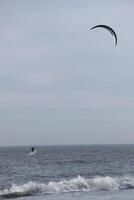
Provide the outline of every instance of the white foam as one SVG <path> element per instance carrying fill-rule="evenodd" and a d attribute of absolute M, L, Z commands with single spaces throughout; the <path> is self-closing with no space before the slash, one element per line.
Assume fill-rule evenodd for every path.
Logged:
<path fill-rule="evenodd" d="M 55 193 L 70 192 L 76 192 L 87 191 L 87 192 L 94 191 L 103 190 L 108 191 L 112 191 L 128 189 L 134 189 L 134 177 L 125 176 L 121 177 L 108 177 L 110 176 L 102 177 L 96 177 L 87 179 L 83 177 L 79 176 L 78 177 L 70 179 L 71 180 L 62 180 L 58 182 L 54 182 L 52 181 L 47 184 L 34 182 L 31 181 L 25 184 L 21 185 L 17 185 L 13 184 L 10 188 L 3 189 L 5 190 L 0 190 L 0 196 L 5 196 L 9 197 L 14 196 L 18 196 L 31 195 L 38 192 L 45 194 Z"/>
<path fill-rule="evenodd" d="M 34 182 L 31 181 L 23 185 L 18 186 L 20 185 L 13 184 L 9 189 L 7 189 L 1 190 L 0 193 L 1 196 L 5 196 L 9 195 L 8 196 L 12 195 L 17 196 L 19 195 L 20 196 L 28 195 L 32 193 L 40 191 L 41 189 L 44 185 L 45 184 L 41 184 Z"/>
<path fill-rule="evenodd" d="M 134 177 L 127 176 L 123 176 L 125 177 L 122 177 L 119 179 L 120 189 L 134 189 Z"/>
<path fill-rule="evenodd" d="M 118 190 L 119 188 L 119 184 L 118 184 L 116 179 L 108 176 L 104 177 L 97 177 L 92 179 L 91 182 L 92 187 L 96 188 L 94 189 L 105 190 L 110 191 L 110 190 L 114 191 L 112 190 Z"/>
<path fill-rule="evenodd" d="M 73 179 L 60 181 L 61 182 L 49 182 L 48 187 L 50 191 L 57 192 L 62 192 L 77 191 L 87 191 L 91 190 L 90 186 L 87 181 L 87 180 L 80 176 L 77 176 L 79 177 Z"/>

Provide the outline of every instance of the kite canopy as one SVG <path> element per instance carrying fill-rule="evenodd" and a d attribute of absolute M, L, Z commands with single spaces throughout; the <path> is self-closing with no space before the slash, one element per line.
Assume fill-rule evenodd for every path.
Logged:
<path fill-rule="evenodd" d="M 115 47 L 117 44 L 117 36 L 114 30 L 110 27 L 106 25 L 97 25 L 93 27 L 92 26 L 91 30 L 97 28 L 105 28 L 107 30 L 114 36 L 115 40 Z"/>

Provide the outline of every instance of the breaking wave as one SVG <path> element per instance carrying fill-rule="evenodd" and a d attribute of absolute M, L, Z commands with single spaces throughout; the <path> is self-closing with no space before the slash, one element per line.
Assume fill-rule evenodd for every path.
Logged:
<path fill-rule="evenodd" d="M 48 184 L 42 183 L 33 182 L 31 181 L 22 185 L 17 185 L 13 184 L 10 188 L 7 188 L 0 190 L 0 196 L 2 196 L 6 198 L 17 197 L 23 196 L 34 195 L 39 193 L 44 194 L 58 193 L 69 192 L 86 192 L 102 190 L 105 191 L 113 191 L 130 189 L 134 189 L 134 177 L 125 176 L 123 177 L 108 177 L 110 176 L 102 177 L 98 176 L 93 178 L 88 178 L 88 179 L 81 176 L 68 180 L 62 180 L 58 182 L 49 182 Z"/>

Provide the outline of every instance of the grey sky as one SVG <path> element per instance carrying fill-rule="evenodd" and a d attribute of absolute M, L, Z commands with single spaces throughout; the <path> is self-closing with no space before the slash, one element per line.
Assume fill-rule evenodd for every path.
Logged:
<path fill-rule="evenodd" d="M 134 6 L 133 0 L 121 1 L 123 0 L 59 0 L 53 1 L 49 0 L 40 0 L 36 1 L 32 0 L 0 0 L 0 145 L 57 144 L 67 144 L 122 143 L 133 143 L 134 139 L 134 33 L 134 26 L 133 24 L 134 14 L 133 10 Z M 118 46 L 114 48 L 114 39 L 106 30 L 98 29 L 90 31 L 90 28 L 98 24 L 106 24 L 114 28 L 118 36 Z"/>

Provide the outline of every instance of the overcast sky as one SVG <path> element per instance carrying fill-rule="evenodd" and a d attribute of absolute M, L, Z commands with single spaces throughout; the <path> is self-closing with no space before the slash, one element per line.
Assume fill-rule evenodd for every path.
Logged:
<path fill-rule="evenodd" d="M 134 22 L 134 0 L 128 0 L 52 0 L 0 0 L 0 145 L 30 145 L 37 144 L 41 145 L 66 144 L 79 144 L 134 143 Z M 105 29 L 96 29 L 91 31 L 90 28 L 99 24 L 105 24 L 110 26 L 116 31 L 118 38 L 118 44 L 116 48 L 114 45 L 114 37 Z"/>

